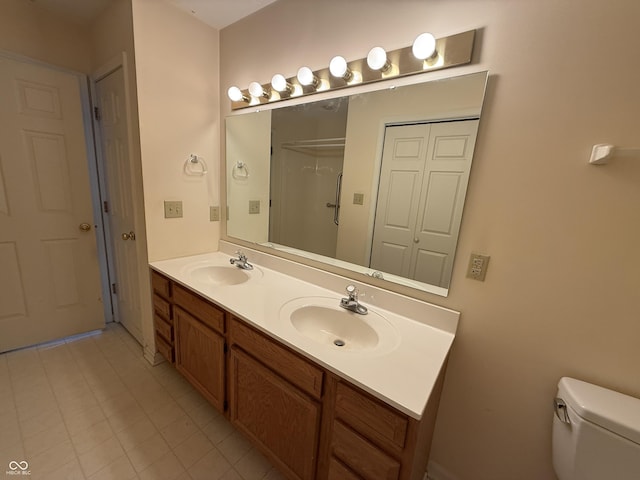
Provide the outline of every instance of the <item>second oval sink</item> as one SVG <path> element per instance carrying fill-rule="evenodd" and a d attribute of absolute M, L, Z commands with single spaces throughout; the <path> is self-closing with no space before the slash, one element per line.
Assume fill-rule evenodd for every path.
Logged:
<path fill-rule="evenodd" d="M 280 314 L 281 320 L 289 324 L 301 335 L 323 346 L 344 351 L 359 352 L 382 353 L 392 350 L 398 343 L 398 335 L 394 327 L 381 315 L 370 309 L 368 315 L 359 315 L 339 307 L 339 299 L 327 297 L 302 297 L 286 303 L 281 309 Z"/>

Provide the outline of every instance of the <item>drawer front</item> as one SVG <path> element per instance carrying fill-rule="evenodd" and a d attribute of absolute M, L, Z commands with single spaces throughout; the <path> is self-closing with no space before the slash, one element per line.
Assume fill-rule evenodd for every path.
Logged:
<path fill-rule="evenodd" d="M 337 385 L 336 396 L 336 416 L 364 435 L 382 446 L 401 450 L 405 445 L 408 423 L 407 417 L 368 395 L 360 392 L 341 382 Z"/>
<path fill-rule="evenodd" d="M 160 335 L 170 344 L 172 344 L 174 339 L 173 326 L 162 317 L 156 313 L 154 316 L 154 320 L 156 332 Z"/>
<path fill-rule="evenodd" d="M 156 272 L 152 270 L 151 275 L 152 287 L 154 292 L 163 297 L 167 299 L 171 298 L 171 289 L 170 282 L 167 278 Z"/>
<path fill-rule="evenodd" d="M 174 353 L 173 349 L 163 338 L 156 334 L 155 337 L 156 347 L 159 353 L 166 359 L 171 363 L 174 363 Z"/>
<path fill-rule="evenodd" d="M 339 421 L 334 421 L 332 437 L 332 454 L 354 472 L 369 480 L 397 480 L 400 472 L 400 462 L 389 456 L 369 442 L 364 438 Z"/>
<path fill-rule="evenodd" d="M 243 348 L 281 376 L 302 390 L 319 399 L 322 393 L 323 370 L 319 368 L 257 331 L 232 316 L 230 328 L 230 342 Z"/>
<path fill-rule="evenodd" d="M 363 480 L 362 478 L 350 470 L 339 461 L 333 457 L 331 457 L 329 463 L 328 480 Z"/>
<path fill-rule="evenodd" d="M 171 314 L 171 304 L 158 295 L 159 294 L 154 293 L 153 298 L 153 306 L 155 311 L 163 317 L 168 320 L 172 319 Z"/>
<path fill-rule="evenodd" d="M 225 329 L 224 311 L 205 300 L 197 295 L 178 285 L 175 285 L 173 293 L 174 303 L 193 315 L 201 322 L 220 333 L 224 333 Z"/>

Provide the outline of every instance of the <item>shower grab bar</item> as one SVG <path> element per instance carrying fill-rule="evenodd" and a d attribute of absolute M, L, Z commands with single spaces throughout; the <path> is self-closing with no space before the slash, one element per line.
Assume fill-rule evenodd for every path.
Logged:
<path fill-rule="evenodd" d="M 341 171 L 337 177 L 336 190 L 335 203 L 327 202 L 326 205 L 327 208 L 334 208 L 334 218 L 333 220 L 336 225 L 339 225 L 339 217 L 340 199 L 341 193 L 342 177 L 343 173 Z"/>

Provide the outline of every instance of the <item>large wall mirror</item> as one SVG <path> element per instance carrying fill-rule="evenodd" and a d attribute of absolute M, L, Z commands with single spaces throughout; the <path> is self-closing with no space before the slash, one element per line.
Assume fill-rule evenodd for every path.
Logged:
<path fill-rule="evenodd" d="M 487 71 L 450 78 L 290 106 L 229 116 L 226 121 L 227 236 L 278 252 L 300 256 L 379 279 L 446 296 L 448 291 L 487 79 Z"/>

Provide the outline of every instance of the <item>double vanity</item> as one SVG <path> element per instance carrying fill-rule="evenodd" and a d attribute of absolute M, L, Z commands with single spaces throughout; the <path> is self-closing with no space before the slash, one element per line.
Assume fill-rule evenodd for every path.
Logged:
<path fill-rule="evenodd" d="M 252 269 L 230 264 L 235 246 L 221 242 L 221 252 L 155 262 L 151 263 L 156 349 L 279 468 L 287 479 L 314 479 L 421 480 L 425 473 L 448 352 L 453 341 L 459 313 L 256 251 L 247 252 Z"/>

